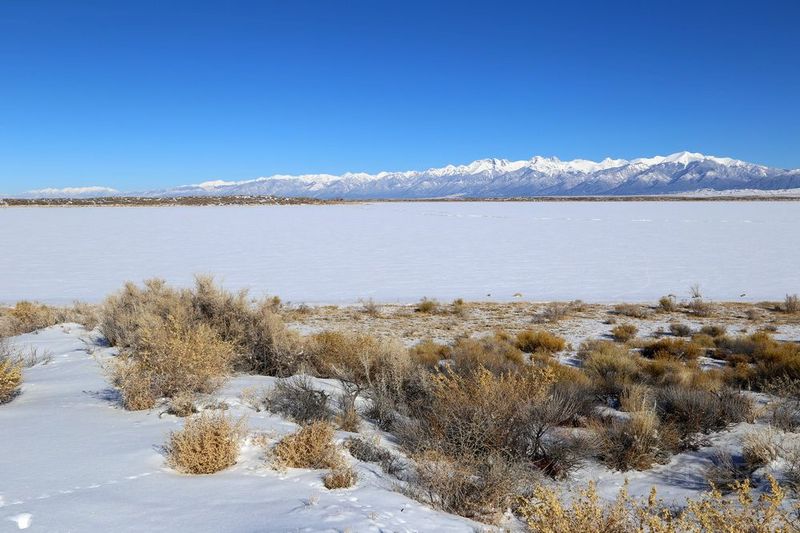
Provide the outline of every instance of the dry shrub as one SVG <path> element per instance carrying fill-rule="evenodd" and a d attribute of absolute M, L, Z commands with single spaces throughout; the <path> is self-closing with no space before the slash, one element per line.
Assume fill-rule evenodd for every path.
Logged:
<path fill-rule="evenodd" d="M 22 365 L 12 359 L 11 355 L 7 348 L 0 338 L 0 405 L 9 402 L 18 394 L 23 380 L 22 369 Z"/>
<path fill-rule="evenodd" d="M 467 305 L 462 298 L 458 298 L 451 303 L 450 310 L 452 314 L 461 317 L 466 317 L 468 310 Z"/>
<path fill-rule="evenodd" d="M 211 474 L 225 469 L 235 464 L 238 458 L 239 442 L 244 432 L 244 424 L 242 420 L 235 422 L 221 413 L 208 414 L 204 413 L 199 416 L 187 419 L 183 429 L 172 433 L 166 448 L 169 465 L 179 471 L 192 474 Z"/>
<path fill-rule="evenodd" d="M 774 428 L 768 427 L 762 430 L 751 432 L 744 436 L 742 444 L 742 452 L 743 458 L 751 471 L 759 468 L 777 459 L 781 454 L 782 437 Z"/>
<path fill-rule="evenodd" d="M 498 374 L 515 370 L 525 364 L 522 352 L 501 332 L 494 335 L 475 339 L 462 337 L 457 339 L 451 351 L 451 358 L 456 371 L 470 373 L 480 368 L 484 368 Z"/>
<path fill-rule="evenodd" d="M 401 461 L 389 451 L 379 445 L 377 440 L 370 440 L 363 438 L 354 438 L 352 437 L 345 440 L 344 445 L 353 457 L 361 461 L 379 464 L 384 471 L 392 475 L 398 475 L 403 469 Z"/>
<path fill-rule="evenodd" d="M 610 341 L 593 342 L 589 345 L 584 344 L 579 352 L 579 356 L 584 357 L 583 369 L 600 395 L 618 397 L 625 385 L 636 380 L 640 370 L 637 358 L 631 355 L 627 349 Z"/>
<path fill-rule="evenodd" d="M 614 312 L 619 315 L 642 319 L 648 318 L 652 315 L 652 311 L 648 308 L 644 306 L 632 304 L 618 304 L 614 306 Z"/>
<path fill-rule="evenodd" d="M 688 500 L 683 509 L 672 509 L 659 500 L 655 487 L 646 500 L 631 498 L 624 485 L 615 501 L 607 503 L 601 499 L 593 483 L 573 497 L 568 497 L 543 486 L 537 486 L 530 498 L 518 499 L 517 511 L 525 521 L 529 531 L 540 533 L 573 533 L 579 531 L 598 531 L 618 533 L 665 533 L 710 531 L 764 533 L 796 531 L 798 526 L 793 506 L 787 505 L 785 493 L 774 478 L 769 477 L 770 489 L 758 498 L 753 498 L 749 481 L 738 482 L 734 488 L 736 495 L 734 499 L 727 498 L 719 491 L 715 489 L 694 500 Z"/>
<path fill-rule="evenodd" d="M 726 428 L 732 424 L 750 419 L 752 415 L 752 402 L 745 396 L 735 391 L 724 389 L 718 392 L 674 386 L 658 389 L 655 400 L 657 413 L 660 419 L 674 427 L 678 434 L 683 448 L 695 448 L 698 444 L 696 438 L 698 434 L 707 434 L 712 431 L 718 431 Z"/>
<path fill-rule="evenodd" d="M 740 386 L 751 386 L 760 390 L 770 389 L 777 383 L 787 380 L 791 381 L 800 380 L 800 345 L 790 342 L 780 342 L 775 340 L 766 332 L 759 332 L 752 335 L 732 338 L 724 337 L 717 339 L 717 356 L 728 360 L 734 363 L 742 363 L 735 367 L 736 372 L 729 373 L 730 382 Z"/>
<path fill-rule="evenodd" d="M 438 301 L 434 299 L 429 299 L 424 297 L 417 303 L 415 307 L 415 311 L 419 313 L 431 314 L 439 312 L 440 305 Z"/>
<path fill-rule="evenodd" d="M 187 327 L 201 324 L 210 328 L 224 341 L 230 344 L 240 356 L 236 364 L 241 370 L 277 375 L 291 375 L 299 369 L 303 362 L 303 350 L 299 335 L 287 328 L 276 312 L 275 299 L 264 300 L 254 305 L 248 301 L 246 292 L 230 293 L 218 288 L 210 277 L 197 277 L 195 288 L 180 290 L 169 288 L 163 280 L 154 279 L 145 281 L 142 288 L 128 282 L 120 292 L 109 297 L 104 304 L 100 326 L 102 332 L 113 346 L 136 349 L 141 345 L 140 333 L 171 319 L 182 323 Z"/>
<path fill-rule="evenodd" d="M 54 325 L 58 322 L 56 310 L 52 307 L 37 303 L 26 301 L 21 301 L 8 311 L 8 315 L 12 322 L 12 329 L 14 335 L 31 332 L 40 329 Z"/>
<path fill-rule="evenodd" d="M 611 331 L 611 335 L 616 341 L 621 342 L 627 342 L 635 337 L 638 332 L 638 328 L 632 324 L 621 324 L 614 327 Z"/>
<path fill-rule="evenodd" d="M 356 405 L 356 401 L 357 397 L 355 393 L 351 392 L 344 392 L 339 395 L 337 401 L 339 409 L 339 413 L 336 418 L 339 429 L 349 432 L 359 432 L 361 421 Z"/>
<path fill-rule="evenodd" d="M 692 331 L 691 327 L 686 324 L 674 322 L 670 324 L 669 328 L 672 335 L 680 337 L 686 337 L 691 335 Z"/>
<path fill-rule="evenodd" d="M 796 294 L 791 295 L 787 294 L 784 301 L 783 308 L 784 312 L 792 314 L 800 313 L 800 297 Z"/>
<path fill-rule="evenodd" d="M 534 322 L 540 323 L 549 322 L 554 323 L 566 318 L 574 311 L 576 306 L 572 303 L 558 302 L 550 302 L 545 307 L 538 315 L 534 317 Z"/>
<path fill-rule="evenodd" d="M 436 452 L 429 452 L 416 457 L 416 469 L 408 490 L 411 496 L 421 501 L 444 511 L 490 523 L 497 523 L 506 509 L 513 503 L 516 494 L 531 482 L 533 477 L 531 473 L 508 461 L 500 453 L 479 460 L 447 456 Z"/>
<path fill-rule="evenodd" d="M 194 402 L 194 394 L 190 392 L 180 392 L 170 399 L 168 410 L 168 413 L 180 417 L 187 417 L 197 412 Z"/>
<path fill-rule="evenodd" d="M 352 467 L 340 467 L 330 471 L 323 476 L 323 484 L 327 489 L 332 490 L 351 487 L 357 482 L 357 473 Z"/>
<path fill-rule="evenodd" d="M 659 309 L 664 312 L 675 312 L 678 308 L 677 302 L 675 296 L 671 295 L 667 295 L 660 298 L 658 304 Z"/>
<path fill-rule="evenodd" d="M 712 315 L 714 311 L 714 307 L 710 302 L 706 302 L 699 298 L 695 298 L 686 304 L 686 308 L 690 313 L 700 317 L 708 317 Z"/>
<path fill-rule="evenodd" d="M 314 335 L 309 339 L 308 346 L 309 358 L 320 377 L 342 379 L 360 386 L 365 386 L 385 367 L 409 368 L 411 361 L 408 351 L 400 342 L 393 339 L 380 339 L 366 334 L 326 331 Z"/>
<path fill-rule="evenodd" d="M 277 382 L 274 388 L 267 396 L 266 404 L 268 409 L 290 418 L 299 424 L 303 424 L 315 421 L 329 421 L 333 419 L 334 414 L 329 404 L 329 396 L 326 392 L 315 389 L 311 380 L 305 376 L 298 376 Z"/>
<path fill-rule="evenodd" d="M 655 401 L 654 392 L 652 388 L 646 385 L 638 384 L 631 384 L 625 386 L 620 397 L 620 406 L 621 410 L 630 413 L 646 411 L 653 411 L 655 408 Z"/>
<path fill-rule="evenodd" d="M 541 330 L 537 331 L 529 330 L 525 330 L 518 333 L 516 339 L 516 347 L 524 352 L 530 353 L 539 352 L 545 352 L 552 353 L 562 351 L 566 346 L 566 342 L 563 338 L 549 332 Z"/>
<path fill-rule="evenodd" d="M 326 469 L 336 469 L 342 466 L 342 458 L 338 448 L 333 442 L 334 428 L 329 422 L 317 421 L 300 428 L 297 432 L 284 437 L 274 446 L 273 453 L 277 464 L 282 467 L 297 468 Z"/>
<path fill-rule="evenodd" d="M 690 361 L 698 358 L 704 351 L 702 347 L 696 343 L 682 339 L 663 338 L 646 345 L 642 348 L 641 352 L 643 356 L 651 359 L 658 358 L 672 358 L 683 361 Z"/>
<path fill-rule="evenodd" d="M 366 314 L 374 318 L 379 317 L 381 313 L 379 307 L 371 297 L 369 299 L 361 301 L 362 311 Z"/>
<path fill-rule="evenodd" d="M 706 467 L 703 472 L 706 481 L 710 488 L 719 490 L 726 493 L 735 490 L 739 484 L 749 479 L 751 473 L 748 468 L 747 464 L 738 458 L 734 458 L 728 451 L 716 449 L 711 458 L 711 464 Z"/>
<path fill-rule="evenodd" d="M 609 425 L 594 425 L 598 437 L 599 457 L 608 467 L 622 471 L 626 471 L 631 469 L 642 470 L 650 468 L 654 463 L 666 463 L 674 448 L 672 436 L 669 432 L 669 428 L 662 428 L 657 416 L 653 411 L 638 411 L 630 414 L 629 418 L 612 420 Z"/>
<path fill-rule="evenodd" d="M 517 433 L 522 427 L 528 406 L 543 402 L 553 380 L 553 372 L 548 368 L 529 367 L 517 373 L 496 375 L 482 368 L 463 375 L 450 372 L 433 375 L 432 394 L 427 405 L 418 413 L 417 424 L 413 432 L 407 430 L 399 435 L 400 442 L 413 451 L 434 450 L 453 457 L 474 456 L 487 456 L 493 452 L 511 450 Z"/>
<path fill-rule="evenodd" d="M 429 339 L 425 339 L 410 349 L 410 356 L 412 361 L 416 364 L 430 368 L 435 368 L 444 360 L 449 359 L 451 355 L 451 350 L 449 346 L 437 343 Z"/>
<path fill-rule="evenodd" d="M 707 325 L 700 328 L 700 333 L 707 335 L 713 338 L 725 336 L 726 330 L 725 326 L 719 325 Z"/>
<path fill-rule="evenodd" d="M 157 398 L 174 396 L 179 393 L 192 392 L 211 393 L 224 382 L 229 372 L 234 354 L 232 345 L 219 339 L 214 330 L 203 324 L 191 326 L 170 318 L 167 322 L 155 324 L 151 327 L 137 331 L 137 349 L 123 351 L 110 369 L 113 382 L 121 389 L 124 405 L 129 409 L 151 408 Z"/>

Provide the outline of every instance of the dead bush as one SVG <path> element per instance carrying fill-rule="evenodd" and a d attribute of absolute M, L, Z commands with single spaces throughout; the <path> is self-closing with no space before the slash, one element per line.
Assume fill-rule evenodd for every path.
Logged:
<path fill-rule="evenodd" d="M 618 398 L 624 386 L 637 380 L 640 370 L 637 358 L 629 354 L 628 350 L 611 342 L 605 341 L 606 344 L 595 343 L 593 348 L 587 348 L 582 368 L 596 389 L 599 395 Z"/>
<path fill-rule="evenodd" d="M 244 431 L 243 421 L 234 422 L 222 413 L 204 413 L 196 417 L 187 419 L 184 428 L 171 434 L 166 448 L 168 464 L 175 469 L 185 473 L 196 474 L 211 474 L 225 469 L 235 464 L 237 460 L 239 451 L 239 443 Z"/>
<path fill-rule="evenodd" d="M 332 490 L 352 487 L 357 482 L 357 473 L 353 468 L 344 466 L 330 471 L 323 476 L 323 484 L 327 489 Z"/>
<path fill-rule="evenodd" d="M 333 419 L 334 414 L 329 404 L 329 396 L 326 392 L 315 389 L 313 384 L 307 376 L 297 376 L 279 381 L 268 395 L 266 405 L 269 410 L 290 418 L 299 424 L 304 424 L 315 421 L 329 421 Z"/>
<path fill-rule="evenodd" d="M 537 331 L 529 330 L 525 330 L 518 333 L 516 339 L 516 347 L 524 352 L 530 353 L 539 352 L 545 352 L 552 353 L 562 351 L 566 346 L 566 342 L 563 338 L 546 331 L 541 330 Z"/>
<path fill-rule="evenodd" d="M 249 317 L 245 329 L 244 337 L 240 344 L 242 355 L 237 364 L 240 369 L 266 375 L 288 376 L 301 372 L 308 363 L 309 358 L 299 334 L 287 327 L 281 318 L 274 310 L 274 303 L 270 300 L 264 300 L 256 305 Z"/>
<path fill-rule="evenodd" d="M 632 324 L 621 324 L 614 327 L 611 331 L 611 335 L 616 341 L 621 342 L 627 342 L 635 337 L 638 332 L 638 328 Z"/>
<path fill-rule="evenodd" d="M 293 468 L 329 469 L 337 469 L 343 465 L 341 455 L 338 448 L 333 442 L 334 428 L 329 422 L 318 421 L 302 427 L 296 432 L 282 438 L 272 450 L 278 466 Z"/>
<path fill-rule="evenodd" d="M 672 335 L 680 337 L 686 337 L 692 334 L 692 330 L 689 325 L 681 323 L 671 323 L 669 327 Z"/>
<path fill-rule="evenodd" d="M 704 351 L 702 347 L 695 343 L 681 339 L 663 338 L 646 345 L 642 348 L 641 352 L 643 356 L 651 359 L 660 358 L 672 358 L 683 361 L 689 361 L 697 359 Z"/>
<path fill-rule="evenodd" d="M 686 308 L 690 313 L 700 317 L 708 317 L 712 315 L 714 311 L 714 306 L 710 303 L 703 300 L 699 298 L 695 298 L 686 304 Z"/>
<path fill-rule="evenodd" d="M 187 417 L 197 412 L 194 402 L 194 394 L 187 392 L 180 392 L 170 399 L 168 410 L 168 413 L 180 417 Z"/>
<path fill-rule="evenodd" d="M 783 307 L 784 312 L 792 314 L 800 313 L 800 297 L 796 294 L 790 295 L 786 294 Z"/>
<path fill-rule="evenodd" d="M 617 314 L 633 318 L 644 319 L 648 318 L 652 315 L 652 311 L 648 308 L 642 305 L 628 304 L 618 304 L 614 306 L 614 312 Z"/>
<path fill-rule="evenodd" d="M 672 312 L 677 311 L 678 307 L 676 298 L 672 295 L 668 295 L 660 298 L 658 304 L 660 310 L 664 312 Z"/>
<path fill-rule="evenodd" d="M 337 331 L 326 331 L 314 335 L 309 339 L 308 346 L 309 356 L 320 377 L 341 379 L 362 386 L 368 385 L 378 372 L 387 371 L 405 372 L 411 362 L 409 351 L 397 341 L 392 339 L 380 339 L 366 334 L 354 334 Z"/>
<path fill-rule="evenodd" d="M 356 438 L 352 437 L 345 440 L 344 445 L 353 457 L 361 461 L 378 464 L 383 470 L 391 475 L 398 476 L 404 468 L 401 461 L 388 450 L 380 446 L 377 440 L 370 440 L 363 438 Z"/>
<path fill-rule="evenodd" d="M 454 367 L 458 372 L 471 373 L 479 368 L 484 368 L 498 374 L 503 373 L 517 369 L 524 364 L 524 359 L 521 351 L 501 334 L 476 339 L 468 338 L 461 338 L 457 339 L 451 351 L 451 359 Z"/>
<path fill-rule="evenodd" d="M 658 390 L 655 397 L 656 409 L 660 419 L 674 427 L 678 433 L 682 448 L 696 448 L 698 444 L 697 435 L 726 429 L 729 425 L 750 419 L 752 415 L 752 404 L 749 399 L 737 392 L 725 389 L 715 393 L 705 390 L 672 386 Z"/>
<path fill-rule="evenodd" d="M 422 366 L 430 368 L 435 368 L 444 360 L 449 359 L 451 355 L 451 350 L 449 346 L 437 343 L 429 339 L 425 339 L 410 349 L 410 357 L 413 362 Z"/>
<path fill-rule="evenodd" d="M 150 328 L 137 331 L 137 349 L 123 351 L 110 369 L 112 380 L 121 390 L 124 403 L 128 409 L 150 408 L 159 397 L 172 397 L 179 393 L 188 392 L 210 393 L 217 389 L 227 378 L 234 355 L 232 345 L 219 339 L 211 328 L 203 324 L 191 326 L 171 318 L 167 322 L 155 324 Z"/>
<path fill-rule="evenodd" d="M 504 512 L 513 502 L 515 497 L 531 480 L 533 476 L 519 465 L 515 465 L 499 454 L 478 460 L 465 457 L 452 457 L 432 452 L 415 457 L 416 465 L 415 474 L 410 485 L 410 495 L 421 501 L 444 511 L 491 523 L 497 523 Z"/>
<path fill-rule="evenodd" d="M 671 455 L 674 449 L 672 436 L 669 432 L 669 428 L 662 428 L 657 416 L 653 411 L 638 411 L 630 414 L 629 418 L 612 420 L 608 425 L 594 425 L 598 438 L 599 457 L 609 467 L 620 471 L 649 469 L 654 463 L 665 463 Z"/>
<path fill-rule="evenodd" d="M 337 401 L 339 409 L 339 413 L 336 418 L 339 429 L 349 432 L 358 432 L 361 424 L 361 419 L 356 408 L 356 401 L 357 395 L 353 392 L 343 392 L 338 397 Z"/>
<path fill-rule="evenodd" d="M 22 369 L 22 365 L 12 359 L 10 352 L 0 338 L 0 404 L 8 403 L 18 394 L 23 380 Z"/>
<path fill-rule="evenodd" d="M 775 429 L 768 427 L 762 430 L 749 433 L 744 436 L 742 444 L 742 452 L 743 458 L 751 472 L 777 459 L 781 454 L 781 437 Z"/>
<path fill-rule="evenodd" d="M 724 493 L 732 491 L 741 483 L 749 480 L 750 472 L 747 466 L 741 458 L 732 456 L 729 452 L 717 449 L 711 458 L 712 464 L 706 467 L 704 472 L 704 476 L 710 488 L 719 490 Z"/>
<path fill-rule="evenodd" d="M 424 297 L 416 304 L 415 309 L 416 312 L 419 313 L 431 314 L 439 312 L 440 305 L 438 301 L 434 299 L 429 299 Z"/>
<path fill-rule="evenodd" d="M 707 335 L 713 338 L 720 337 L 724 336 L 726 334 L 726 330 L 725 326 L 719 325 L 707 325 L 700 328 L 700 333 Z"/>
<path fill-rule="evenodd" d="M 647 499 L 634 499 L 629 496 L 626 485 L 622 487 L 616 500 L 608 503 L 600 497 L 593 483 L 576 495 L 565 496 L 539 484 L 529 498 L 518 498 L 517 511 L 526 523 L 529 531 L 540 533 L 566 533 L 584 531 L 599 531 L 615 533 L 631 533 L 694 532 L 707 531 L 764 533 L 796 531 L 797 527 L 795 511 L 786 501 L 786 495 L 774 478 L 768 477 L 770 489 L 757 498 L 753 497 L 748 479 L 734 485 L 736 498 L 725 497 L 720 491 L 715 489 L 694 500 L 688 500 L 685 507 L 674 509 L 667 506 L 660 500 L 654 486 Z"/>

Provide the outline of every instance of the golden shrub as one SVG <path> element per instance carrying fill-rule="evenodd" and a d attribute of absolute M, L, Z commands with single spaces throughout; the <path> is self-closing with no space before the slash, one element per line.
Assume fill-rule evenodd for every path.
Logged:
<path fill-rule="evenodd" d="M 529 330 L 524 330 L 517 334 L 516 345 L 522 352 L 533 353 L 539 351 L 554 353 L 562 350 L 566 347 L 566 342 L 563 338 L 546 331 L 541 330 L 537 331 Z"/>
<path fill-rule="evenodd" d="M 137 348 L 123 351 L 111 369 L 112 379 L 122 392 L 124 405 L 131 409 L 151 408 L 157 398 L 174 396 L 180 393 L 193 392 L 210 393 L 220 387 L 228 375 L 234 355 L 233 347 L 218 337 L 215 331 L 205 324 L 189 325 L 171 317 L 166 322 L 157 324 L 138 332 Z"/>
<path fill-rule="evenodd" d="M 171 433 L 167 447 L 167 457 L 169 465 L 179 471 L 192 474 L 211 474 L 225 469 L 235 464 L 238 458 L 239 448 L 239 442 L 244 432 L 243 421 L 234 422 L 222 413 L 208 414 L 204 413 L 199 416 L 187 419 L 183 429 Z"/>
<path fill-rule="evenodd" d="M 348 488 L 352 486 L 356 483 L 358 476 L 354 469 L 350 467 L 339 467 L 330 471 L 323 476 L 323 483 L 326 488 L 330 490 L 344 488 Z"/>
<path fill-rule="evenodd" d="M 282 438 L 272 450 L 278 466 L 291 468 L 336 469 L 342 466 L 343 459 L 338 448 L 333 442 L 334 428 L 330 423 L 323 421 L 317 421 L 302 427 L 296 432 Z"/>
<path fill-rule="evenodd" d="M 23 380 L 21 365 L 4 357 L 0 359 L 0 404 L 6 403 L 12 400 L 18 392 Z"/>
<path fill-rule="evenodd" d="M 611 334 L 615 341 L 626 342 L 632 339 L 637 335 L 638 329 L 635 325 L 631 324 L 620 324 L 611 329 Z"/>

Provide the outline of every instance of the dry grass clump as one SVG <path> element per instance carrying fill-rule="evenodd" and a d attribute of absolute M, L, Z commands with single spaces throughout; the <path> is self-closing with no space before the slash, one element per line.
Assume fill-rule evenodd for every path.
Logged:
<path fill-rule="evenodd" d="M 714 311 L 714 306 L 710 303 L 705 301 L 700 298 L 694 298 L 686 304 L 686 308 L 688 312 L 696 316 L 703 317 L 708 317 L 713 315 Z"/>
<path fill-rule="evenodd" d="M 713 338 L 721 337 L 726 334 L 726 330 L 725 326 L 719 325 L 706 325 L 700 328 L 700 333 L 707 335 Z"/>
<path fill-rule="evenodd" d="M 716 356 L 726 360 L 733 365 L 727 375 L 728 381 L 732 384 L 743 387 L 750 387 L 760 390 L 771 389 L 774 385 L 787 381 L 800 380 L 800 345 L 790 342 L 782 342 L 774 340 L 768 332 L 759 332 L 752 335 L 735 337 L 720 337 L 714 341 L 717 347 Z"/>
<path fill-rule="evenodd" d="M 354 433 L 359 431 L 361 423 L 361 418 L 356 407 L 356 403 L 357 395 L 355 391 L 345 391 L 338 396 L 337 401 L 339 409 L 339 413 L 336 418 L 339 429 L 345 431 Z"/>
<path fill-rule="evenodd" d="M 427 297 L 423 297 L 416 305 L 415 308 L 415 312 L 419 313 L 432 314 L 439 312 L 440 308 L 440 305 L 438 301 L 434 299 L 428 299 Z"/>
<path fill-rule="evenodd" d="M 571 302 L 567 303 L 563 302 L 550 302 L 534 318 L 534 322 L 539 323 L 544 323 L 548 322 L 552 323 L 557 322 L 566 318 L 581 305 L 579 302 Z"/>
<path fill-rule="evenodd" d="M 678 307 L 677 301 L 674 295 L 668 295 L 660 298 L 658 303 L 658 307 L 660 311 L 667 312 L 672 312 L 677 311 Z"/>
<path fill-rule="evenodd" d="M 141 288 L 132 283 L 126 284 L 120 292 L 108 298 L 103 306 L 101 330 L 112 345 L 137 350 L 141 345 L 140 333 L 169 320 L 180 322 L 186 328 L 202 324 L 214 331 L 220 339 L 230 344 L 239 356 L 235 362 L 237 367 L 243 370 L 276 375 L 290 375 L 296 373 L 303 364 L 303 348 L 298 334 L 288 329 L 276 313 L 276 302 L 270 298 L 253 304 L 249 301 L 245 292 L 229 293 L 217 287 L 209 277 L 198 277 L 194 289 L 179 290 L 168 287 L 162 279 L 147 280 Z"/>
<path fill-rule="evenodd" d="M 622 471 L 626 471 L 632 469 L 641 470 L 649 468 L 656 463 L 666 463 L 674 450 L 674 438 L 668 427 L 663 427 L 655 413 L 647 410 L 630 413 L 630 417 L 623 419 L 615 419 L 605 425 L 596 425 L 595 429 L 599 442 L 599 457 L 608 467 Z"/>
<path fill-rule="evenodd" d="M 438 343 L 430 339 L 426 339 L 421 341 L 410 349 L 409 353 L 412 361 L 413 362 L 424 367 L 433 368 L 437 367 L 441 361 L 451 358 L 451 348 L 446 345 Z"/>
<path fill-rule="evenodd" d="M 304 375 L 278 381 L 272 391 L 267 395 L 266 404 L 269 410 L 290 418 L 299 424 L 304 424 L 315 421 L 329 421 L 333 419 L 334 414 L 329 404 L 329 396 L 326 392 L 315 389 L 310 379 Z"/>
<path fill-rule="evenodd" d="M 23 380 L 22 370 L 22 366 L 19 362 L 12 359 L 11 352 L 0 338 L 0 404 L 9 403 L 18 393 Z"/>
<path fill-rule="evenodd" d="M 524 472 L 499 454 L 481 460 L 453 457 L 434 452 L 428 452 L 415 457 L 416 467 L 411 485 L 407 490 L 411 496 L 444 511 L 490 523 L 498 522 L 504 511 L 512 505 L 517 494 L 534 479 L 529 472 Z"/>
<path fill-rule="evenodd" d="M 546 331 L 542 330 L 535 331 L 531 330 L 525 330 L 518 333 L 516 339 L 516 347 L 524 352 L 530 353 L 541 352 L 552 353 L 562 351 L 566 346 L 566 339 Z"/>
<path fill-rule="evenodd" d="M 715 392 L 700 389 L 672 386 L 657 390 L 655 397 L 656 410 L 661 421 L 671 425 L 676 431 L 680 439 L 680 448 L 694 448 L 698 446 L 697 435 L 725 429 L 732 424 L 752 419 L 752 402 L 740 393 L 727 389 Z"/>
<path fill-rule="evenodd" d="M 464 337 L 457 339 L 451 350 L 450 355 L 452 364 L 456 371 L 470 373 L 480 368 L 484 368 L 498 374 L 518 369 L 525 363 L 522 351 L 513 344 L 511 338 L 500 332 L 493 335 L 476 339 Z"/>
<path fill-rule="evenodd" d="M 297 432 L 282 438 L 273 449 L 273 454 L 279 466 L 293 468 L 330 469 L 342 468 L 343 462 L 339 449 L 333 442 L 334 428 L 329 422 L 317 421 L 300 428 Z"/>
<path fill-rule="evenodd" d="M 638 328 L 632 324 L 621 324 L 614 327 L 611 331 L 611 335 L 616 341 L 621 342 L 627 342 L 635 337 L 638 332 Z"/>
<path fill-rule="evenodd" d="M 710 531 L 764 533 L 797 531 L 798 525 L 793 506 L 786 504 L 786 494 L 774 478 L 769 477 L 770 489 L 757 498 L 753 497 L 749 481 L 737 482 L 734 487 L 736 498 L 727 498 L 718 490 L 714 489 L 695 500 L 687 500 L 685 508 L 675 509 L 668 507 L 659 499 L 655 487 L 646 500 L 631 498 L 625 485 L 614 502 L 607 503 L 602 501 L 593 483 L 573 497 L 567 497 L 541 485 L 536 487 L 531 497 L 518 499 L 517 511 L 524 519 L 529 531 L 540 533 L 572 533 L 578 531 L 599 531 L 619 533 L 665 533 Z"/>
<path fill-rule="evenodd" d="M 239 442 L 244 431 L 243 421 L 234 422 L 222 413 L 208 414 L 204 413 L 199 416 L 187 419 L 183 429 L 171 433 L 166 449 L 167 453 L 168 464 L 175 469 L 185 473 L 196 474 L 211 474 L 225 469 L 235 464 L 237 460 L 239 451 Z"/>
<path fill-rule="evenodd" d="M 643 356 L 651 359 L 664 358 L 672 358 L 684 361 L 690 361 L 698 358 L 704 351 L 702 347 L 696 343 L 681 339 L 662 338 L 646 345 L 642 348 L 641 352 Z"/>
<path fill-rule="evenodd" d="M 783 311 L 791 314 L 800 313 L 800 297 L 796 294 L 791 295 L 787 294 L 784 301 L 783 307 Z"/>
<path fill-rule="evenodd" d="M 169 404 L 168 413 L 182 418 L 190 416 L 198 411 L 194 402 L 194 395 L 190 392 L 180 392 L 171 398 Z"/>
<path fill-rule="evenodd" d="M 137 333 L 137 350 L 124 350 L 110 368 L 112 382 L 120 388 L 124 407 L 133 410 L 152 408 L 158 398 L 166 397 L 170 398 L 180 393 L 209 393 L 220 387 L 229 373 L 234 354 L 233 347 L 218 337 L 215 331 L 205 324 L 187 325 L 177 320 L 171 319 L 163 323 L 156 323 L 152 327 L 140 329 Z"/>
<path fill-rule="evenodd" d="M 652 310 L 642 305 L 628 304 L 618 304 L 614 306 L 614 313 L 616 314 L 634 318 L 642 319 L 649 318 L 652 314 Z"/>
<path fill-rule="evenodd" d="M 672 322 L 669 327 L 671 334 L 678 337 L 686 337 L 692 334 L 692 329 L 688 324 Z"/>
<path fill-rule="evenodd" d="M 332 490 L 352 487 L 358 479 L 356 471 L 350 467 L 340 467 L 330 471 L 323 476 L 323 484 L 327 489 Z"/>
<path fill-rule="evenodd" d="M 384 371 L 402 372 L 412 364 L 409 352 L 400 342 L 393 339 L 381 339 L 369 335 L 336 331 L 326 331 L 311 336 L 307 343 L 308 360 L 320 377 L 341 379 L 361 387 L 370 383 L 376 375 Z"/>
<path fill-rule="evenodd" d="M 0 336 L 8 336 L 19 335 L 66 322 L 80 323 L 90 330 L 98 324 L 98 315 L 96 307 L 83 303 L 77 302 L 70 307 L 54 307 L 34 302 L 20 301 L 10 308 L 6 309 L 0 309 Z"/>

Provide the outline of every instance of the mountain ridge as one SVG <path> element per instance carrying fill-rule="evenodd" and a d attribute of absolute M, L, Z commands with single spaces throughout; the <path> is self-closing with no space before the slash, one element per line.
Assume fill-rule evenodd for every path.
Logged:
<path fill-rule="evenodd" d="M 683 151 L 669 155 L 628 160 L 607 158 L 600 161 L 581 159 L 563 161 L 556 157 L 535 156 L 527 160 L 513 161 L 495 158 L 480 159 L 464 165 L 451 165 L 419 171 L 348 172 L 340 175 L 327 174 L 277 175 L 239 181 L 216 180 L 166 189 L 129 193 L 136 196 L 153 197 L 196 196 L 251 196 L 260 195 L 330 199 L 413 199 L 436 198 L 494 198 L 536 196 L 611 196 L 680 194 L 698 191 L 734 191 L 740 189 L 770 191 L 800 188 L 800 169 L 783 169 L 750 163 L 736 159 Z M 81 198 L 80 188 L 31 190 L 25 197 L 66 197 L 71 194 Z M 87 193 L 101 196 L 120 195 L 118 190 L 100 187 L 85 187 Z"/>

